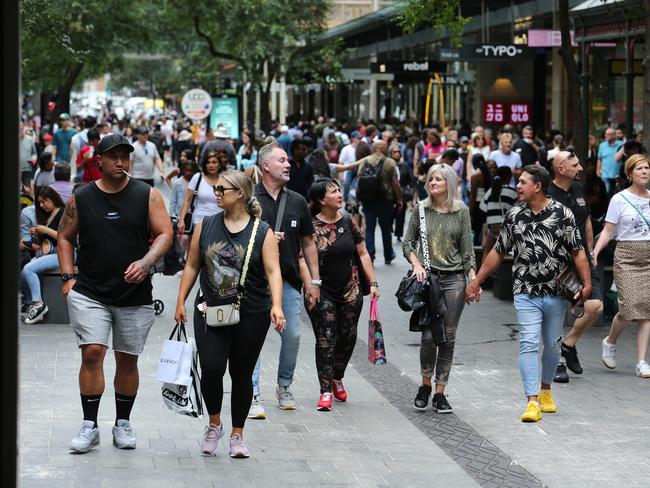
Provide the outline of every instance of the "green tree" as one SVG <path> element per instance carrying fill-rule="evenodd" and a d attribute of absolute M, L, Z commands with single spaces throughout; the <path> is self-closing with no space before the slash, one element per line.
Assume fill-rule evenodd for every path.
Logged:
<path fill-rule="evenodd" d="M 55 118 L 61 112 L 69 110 L 70 92 L 79 81 L 104 73 L 120 59 L 122 53 L 131 49 L 133 45 L 146 47 L 151 39 L 146 26 L 152 7 L 122 0 L 107 2 L 103 0 L 20 0 L 21 22 L 22 88 L 41 90 L 55 94 L 56 107 L 52 114 Z"/>
<path fill-rule="evenodd" d="M 460 0 L 401 0 L 399 7 L 398 24 L 408 33 L 413 32 L 424 25 L 428 25 L 439 31 L 446 30 L 450 35 L 453 44 L 458 48 L 462 43 L 462 35 L 465 27 L 472 19 L 461 16 Z"/>
<path fill-rule="evenodd" d="M 323 43 L 318 36 L 324 32 L 329 0 L 239 0 L 235 2 L 228 0 L 196 0 L 189 13 L 185 3 L 175 0 L 170 3 L 177 12 L 177 18 L 189 19 L 194 32 L 203 43 L 205 53 L 214 58 L 237 63 L 243 71 L 251 101 L 258 90 L 261 98 L 261 124 L 264 129 L 270 128 L 271 118 L 269 102 L 270 89 L 273 80 L 281 78 L 303 77 L 312 66 L 311 75 L 315 78 L 323 77 L 326 72 L 336 72 L 340 67 L 339 45 L 336 40 L 332 43 Z M 252 114 L 253 104 L 249 104 L 248 121 L 253 120 Z"/>

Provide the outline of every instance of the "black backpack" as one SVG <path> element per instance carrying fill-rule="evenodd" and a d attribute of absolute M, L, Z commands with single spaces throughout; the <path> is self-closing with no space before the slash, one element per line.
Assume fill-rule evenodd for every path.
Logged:
<path fill-rule="evenodd" d="M 366 160 L 363 165 L 362 173 L 358 176 L 357 197 L 362 203 L 382 201 L 385 197 L 385 194 L 382 183 L 382 168 L 386 157 L 382 157 L 377 165 L 373 166 Z"/>

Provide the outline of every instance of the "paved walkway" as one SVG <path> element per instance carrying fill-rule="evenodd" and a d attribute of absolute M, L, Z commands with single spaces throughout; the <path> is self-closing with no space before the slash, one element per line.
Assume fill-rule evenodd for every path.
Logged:
<path fill-rule="evenodd" d="M 139 440 L 136 451 L 120 451 L 111 445 L 111 427 L 115 410 L 111 380 L 115 363 L 109 355 L 106 364 L 107 387 L 100 409 L 101 446 L 85 455 L 68 455 L 67 445 L 82 419 L 77 383 L 79 353 L 69 326 L 52 324 L 20 325 L 19 487 L 129 486 L 186 487 L 260 486 L 451 487 L 647 487 L 650 471 L 647 455 L 650 445 L 650 381 L 634 377 L 635 330 L 626 330 L 619 343 L 619 367 L 611 372 L 600 363 L 600 341 L 607 331 L 600 326 L 589 331 L 577 347 L 586 372 L 581 376 L 572 375 L 570 384 L 554 386 L 559 413 L 549 414 L 538 424 L 522 424 L 518 419 L 525 405 L 517 363 L 517 328 L 511 303 L 494 299 L 487 290 L 481 303 L 467 307 L 462 318 L 448 392 L 454 415 L 416 412 L 411 405 L 419 380 L 419 335 L 408 332 L 408 315 L 397 308 L 393 294 L 408 265 L 399 257 L 391 267 L 377 261 L 377 272 L 381 286 L 380 315 L 385 331 L 389 364 L 375 367 L 365 359 L 367 303 L 360 321 L 359 341 L 345 380 L 350 399 L 346 404 L 336 403 L 333 412 L 318 412 L 314 409 L 319 390 L 314 366 L 313 335 L 306 319 L 294 387 L 300 409 L 289 413 L 276 408 L 274 385 L 280 337 L 271 330 L 262 353 L 262 395 L 268 419 L 247 421 L 245 437 L 253 455 L 249 460 L 230 460 L 225 441 L 216 458 L 201 457 L 198 447 L 205 419 L 192 419 L 167 411 L 160 402 L 160 387 L 154 377 L 161 345 L 171 329 L 179 278 L 154 276 L 154 296 L 164 301 L 166 309 L 156 321 L 140 363 L 141 384 L 132 419 Z M 229 428 L 229 385 L 227 381 L 223 420 Z"/>

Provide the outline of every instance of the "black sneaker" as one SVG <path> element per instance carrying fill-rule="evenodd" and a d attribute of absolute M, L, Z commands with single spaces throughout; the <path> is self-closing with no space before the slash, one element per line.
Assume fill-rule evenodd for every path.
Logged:
<path fill-rule="evenodd" d="M 569 377 L 566 368 L 565 364 L 561 363 L 557 367 L 555 376 L 553 381 L 557 383 L 568 383 L 569 381 Z"/>
<path fill-rule="evenodd" d="M 418 390 L 417 394 L 414 401 L 414 408 L 421 411 L 425 411 L 427 408 L 430 396 L 433 388 L 429 385 L 421 385 Z"/>
<path fill-rule="evenodd" d="M 432 404 L 433 410 L 439 413 L 445 414 L 453 412 L 453 409 L 447 400 L 446 396 L 442 393 L 437 393 L 433 395 Z"/>
<path fill-rule="evenodd" d="M 563 341 L 561 344 L 561 356 L 565 359 L 567 367 L 575 374 L 583 374 L 583 369 L 578 359 L 576 347 L 574 346 L 567 346 Z"/>
<path fill-rule="evenodd" d="M 26 318 L 24 320 L 26 324 L 33 324 L 42 321 L 45 315 L 49 310 L 47 306 L 43 303 L 39 304 L 41 305 L 32 306 L 29 311 Z"/>

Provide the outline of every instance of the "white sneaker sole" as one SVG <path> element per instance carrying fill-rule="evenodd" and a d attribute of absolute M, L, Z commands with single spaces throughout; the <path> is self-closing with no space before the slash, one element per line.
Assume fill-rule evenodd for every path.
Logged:
<path fill-rule="evenodd" d="M 608 362 L 605 358 L 601 358 L 604 365 L 609 369 L 615 369 L 616 365 L 616 362 Z"/>
<path fill-rule="evenodd" d="M 642 378 L 650 378 L 650 373 L 641 373 L 635 372 L 636 376 Z"/>
<path fill-rule="evenodd" d="M 34 318 L 30 320 L 29 318 L 26 318 L 24 322 L 27 324 L 31 325 L 32 324 L 37 323 L 43 320 L 45 315 L 47 314 L 49 310 L 47 306 L 46 306 L 42 312 Z"/>
<path fill-rule="evenodd" d="M 266 417 L 264 412 L 260 412 L 260 413 L 254 414 L 250 414 L 246 417 L 249 419 L 265 419 Z"/>
<path fill-rule="evenodd" d="M 428 410 L 428 403 L 426 407 L 418 407 L 414 405 L 413 406 L 415 410 L 416 408 L 416 410 L 424 412 Z"/>
<path fill-rule="evenodd" d="M 99 446 L 100 443 L 98 439 L 98 441 L 93 443 L 87 448 L 76 448 L 70 447 L 69 450 L 71 454 L 83 454 L 88 452 L 94 448 Z"/>

